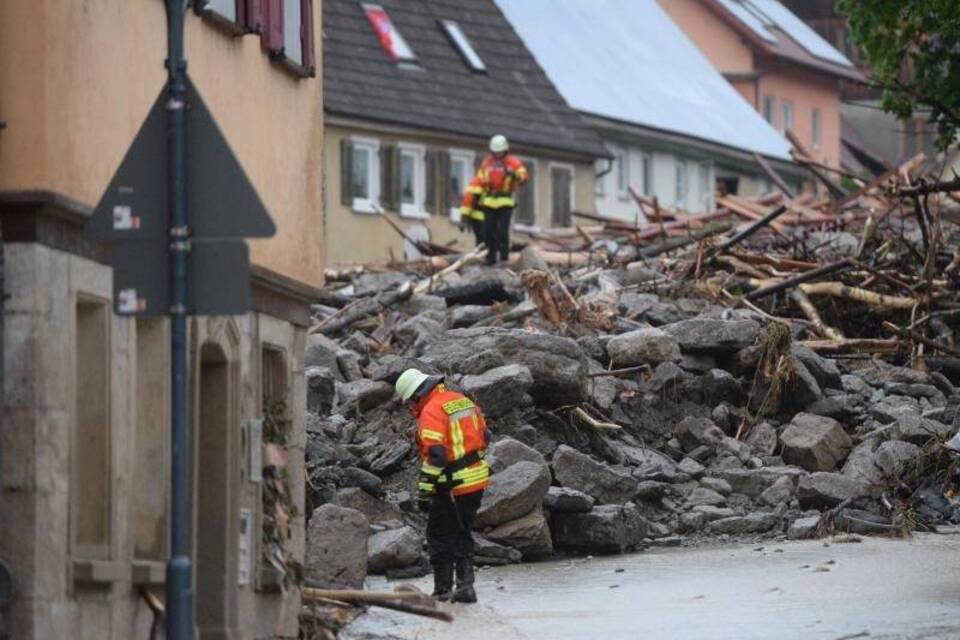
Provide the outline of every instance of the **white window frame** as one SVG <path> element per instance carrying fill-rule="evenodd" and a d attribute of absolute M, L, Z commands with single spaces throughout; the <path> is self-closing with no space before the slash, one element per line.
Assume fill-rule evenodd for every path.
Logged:
<path fill-rule="evenodd" d="M 237 23 L 236 0 L 208 0 L 208 2 L 202 7 L 204 11 L 213 13 L 235 24 Z"/>
<path fill-rule="evenodd" d="M 794 131 L 795 123 L 795 107 L 793 102 L 789 100 L 781 100 L 781 130 L 784 134 L 788 131 Z"/>
<path fill-rule="evenodd" d="M 539 171 L 538 162 L 535 158 L 517 156 L 525 166 L 533 168 L 533 182 L 528 180 L 525 184 L 519 187 L 521 189 L 532 189 L 532 195 L 534 218 L 534 224 L 532 225 L 517 222 L 516 212 L 514 212 L 512 227 L 515 231 L 529 233 L 538 233 L 543 229 L 538 222 L 540 218 L 539 212 L 538 191 L 538 185 L 536 181 L 542 178 L 542 174 Z"/>
<path fill-rule="evenodd" d="M 603 199 L 606 199 L 607 191 L 606 186 L 607 178 L 612 171 L 612 160 L 597 159 L 594 164 L 595 182 L 595 197 Z"/>
<path fill-rule="evenodd" d="M 303 27 L 300 0 L 283 0 L 283 47 L 284 55 L 289 61 L 298 66 L 303 66 L 304 56 L 301 34 Z"/>
<path fill-rule="evenodd" d="M 703 212 L 709 212 L 713 210 L 713 200 L 715 193 L 713 174 L 713 167 L 711 163 L 707 162 L 700 162 L 698 165 L 698 188 L 700 191 L 700 199 Z M 705 171 L 706 179 L 705 185 L 701 179 L 704 174 Z"/>
<path fill-rule="evenodd" d="M 621 201 L 630 201 L 630 196 L 629 189 L 631 182 L 631 168 L 630 153 L 629 149 L 614 147 L 612 150 L 614 155 L 616 192 L 617 198 Z M 621 178 L 625 178 L 625 184 L 621 185 Z M 623 170 L 623 175 L 620 174 Z"/>
<path fill-rule="evenodd" d="M 761 99 L 761 114 L 764 118 L 771 126 L 775 126 L 776 114 L 776 98 L 770 94 L 764 94 Z M 769 106 L 769 114 L 766 112 Z"/>
<path fill-rule="evenodd" d="M 476 73 L 485 73 L 487 68 L 484 62 L 477 52 L 457 21 L 448 19 L 439 20 L 443 29 L 449 38 L 453 43 L 472 71 Z"/>
<path fill-rule="evenodd" d="M 369 192 L 367 198 L 354 197 L 352 204 L 352 210 L 357 213 L 379 215 L 380 209 L 381 170 L 380 161 L 380 140 L 375 138 L 353 136 L 350 140 L 352 146 L 351 163 L 353 162 L 353 152 L 358 148 L 364 148 L 370 152 L 370 160 L 368 164 L 369 182 Z"/>
<path fill-rule="evenodd" d="M 568 170 L 571 176 L 570 183 L 570 199 L 571 213 L 576 209 L 575 204 L 576 188 L 575 184 L 576 176 L 576 171 L 574 165 L 569 163 L 555 162 L 550 162 L 548 169 L 549 178 L 548 203 L 548 215 L 551 228 L 553 228 L 553 189 L 552 181 L 553 171 L 555 168 Z M 572 215 L 571 216 L 571 224 L 573 224 Z"/>
<path fill-rule="evenodd" d="M 643 182 L 642 189 L 643 195 L 652 198 L 655 192 L 654 187 L 654 158 L 653 154 L 645 153 L 641 157 L 641 177 Z"/>
<path fill-rule="evenodd" d="M 682 211 L 687 211 L 689 207 L 689 195 L 690 187 L 689 164 L 686 160 L 677 158 L 675 161 L 674 182 L 674 207 Z M 681 191 L 681 175 L 682 179 L 683 188 Z"/>
<path fill-rule="evenodd" d="M 823 119 L 821 109 L 817 108 L 813 108 L 811 114 L 811 138 L 812 146 L 816 149 L 820 149 L 822 146 L 822 133 Z"/>
<path fill-rule="evenodd" d="M 414 203 L 402 203 L 402 193 L 398 205 L 400 217 L 416 219 L 429 219 L 429 213 L 425 207 L 426 187 L 426 145 L 401 142 L 397 145 L 399 154 L 398 161 L 402 167 L 403 155 L 413 156 L 414 162 Z M 398 179 L 401 183 L 398 187 L 402 192 L 402 170 L 398 167 Z"/>
<path fill-rule="evenodd" d="M 450 165 L 450 175 L 452 175 L 452 168 L 454 160 L 461 160 L 465 162 L 467 169 L 466 178 L 463 184 L 463 189 L 465 190 L 469 183 L 475 173 L 474 167 L 475 165 L 476 155 L 474 151 L 464 149 L 450 148 L 448 150 Z M 454 205 L 450 207 L 449 214 L 450 220 L 458 225 L 461 220 L 461 215 L 459 205 Z M 464 191 L 458 194 L 458 198 L 462 198 Z M 444 185 L 444 189 L 448 186 L 449 185 Z"/>

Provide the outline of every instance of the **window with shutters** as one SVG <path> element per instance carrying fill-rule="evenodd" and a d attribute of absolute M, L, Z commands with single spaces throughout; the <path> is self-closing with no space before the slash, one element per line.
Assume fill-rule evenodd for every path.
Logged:
<path fill-rule="evenodd" d="M 516 206 L 512 225 L 520 231 L 535 231 L 539 228 L 537 220 L 537 188 L 538 172 L 537 161 L 531 158 L 520 158 L 527 169 L 528 175 L 528 181 L 519 187 L 516 198 Z"/>
<path fill-rule="evenodd" d="M 262 15 L 263 28 L 261 41 L 263 48 L 267 50 L 272 57 L 299 76 L 314 76 L 316 71 L 316 55 L 313 12 L 314 12 L 314 0 L 247 0 L 248 5 L 257 4 Z"/>
<path fill-rule="evenodd" d="M 458 223 L 461 217 L 459 209 L 465 191 L 474 173 L 475 154 L 471 151 L 456 149 L 451 149 L 448 154 L 449 162 L 447 193 L 446 204 L 451 220 Z"/>
<path fill-rule="evenodd" d="M 785 100 L 782 103 L 782 111 L 781 130 L 782 132 L 793 131 L 794 127 L 794 105 L 791 101 Z"/>
<path fill-rule="evenodd" d="M 812 140 L 811 140 L 813 147 L 819 149 L 822 145 L 822 117 L 821 110 L 815 107 L 812 112 L 812 120 L 811 127 L 812 131 L 811 136 Z"/>
<path fill-rule="evenodd" d="M 354 137 L 341 143 L 341 203 L 352 208 L 355 212 L 362 213 L 377 214 L 380 205 L 381 177 L 380 143 L 377 139 L 358 137 Z"/>
<path fill-rule="evenodd" d="M 572 204 L 574 200 L 574 168 L 569 165 L 551 163 L 550 168 L 550 197 L 551 225 L 557 227 L 568 227 L 572 225 Z"/>
<path fill-rule="evenodd" d="M 762 109 L 764 118 L 770 125 L 775 125 L 774 119 L 775 115 L 775 98 L 770 95 L 764 95 L 762 99 Z"/>
<path fill-rule="evenodd" d="M 402 143 L 398 145 L 399 153 L 399 194 L 400 204 L 398 213 L 403 217 L 418 218 L 425 218 L 429 215 L 426 209 L 426 150 L 424 146 L 406 143 Z"/>

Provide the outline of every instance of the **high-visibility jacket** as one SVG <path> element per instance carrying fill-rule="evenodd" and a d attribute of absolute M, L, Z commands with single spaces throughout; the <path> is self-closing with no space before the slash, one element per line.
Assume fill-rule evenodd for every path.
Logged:
<path fill-rule="evenodd" d="M 447 390 L 441 383 L 418 406 L 417 441 L 422 464 L 418 490 L 422 493 L 432 494 L 438 489 L 448 489 L 455 495 L 464 495 L 485 489 L 489 483 L 490 469 L 483 457 L 487 448 L 486 423 L 479 407 L 463 394 Z M 432 449 L 442 446 L 444 455 L 440 465 Z"/>
<path fill-rule="evenodd" d="M 528 177 L 527 169 L 517 157 L 511 154 L 507 154 L 501 159 L 492 154 L 488 154 L 481 164 L 476 176 L 483 191 L 481 205 L 486 208 L 495 210 L 515 206 L 515 196 L 516 188 L 527 181 Z"/>
<path fill-rule="evenodd" d="M 480 203 L 483 196 L 483 188 L 477 176 L 474 176 L 464 191 L 459 211 L 463 217 L 469 218 L 480 221 L 484 221 L 484 214 L 480 207 Z"/>

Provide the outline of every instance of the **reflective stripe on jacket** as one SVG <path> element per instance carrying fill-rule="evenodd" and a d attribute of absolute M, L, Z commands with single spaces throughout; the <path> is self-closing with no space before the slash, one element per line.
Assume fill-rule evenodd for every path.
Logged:
<path fill-rule="evenodd" d="M 466 188 L 463 194 L 460 209 L 461 215 L 465 217 L 480 221 L 484 221 L 484 213 L 479 209 L 484 191 L 478 176 L 474 176 Z"/>
<path fill-rule="evenodd" d="M 487 447 L 485 420 L 479 408 L 468 398 L 462 394 L 448 390 L 441 385 L 432 391 L 426 400 L 418 417 L 417 440 L 422 463 L 419 490 L 431 493 L 437 488 L 451 488 L 453 495 L 469 494 L 486 488 L 489 482 L 490 470 L 482 456 Z M 444 447 L 446 464 L 444 468 L 437 466 L 431 458 L 430 449 L 437 446 Z M 475 452 L 481 457 L 478 461 L 451 472 L 443 471 L 456 466 L 457 461 Z"/>

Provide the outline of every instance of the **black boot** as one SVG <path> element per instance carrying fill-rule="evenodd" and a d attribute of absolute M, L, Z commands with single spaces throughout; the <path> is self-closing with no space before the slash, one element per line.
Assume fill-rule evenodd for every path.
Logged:
<path fill-rule="evenodd" d="M 475 576 L 472 558 L 458 558 L 456 562 L 456 588 L 453 595 L 453 602 L 470 603 L 477 603 L 477 598 L 474 587 L 474 582 Z"/>
<path fill-rule="evenodd" d="M 434 582 L 434 590 L 432 595 L 438 600 L 446 602 L 451 600 L 453 595 L 454 571 L 454 564 L 449 561 L 442 561 L 433 564 Z"/>

